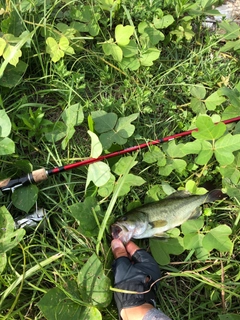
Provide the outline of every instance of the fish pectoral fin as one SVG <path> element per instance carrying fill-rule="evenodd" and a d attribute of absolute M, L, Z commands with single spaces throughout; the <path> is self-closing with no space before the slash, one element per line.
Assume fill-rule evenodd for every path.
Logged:
<path fill-rule="evenodd" d="M 153 228 L 157 228 L 161 227 L 166 226 L 168 222 L 165 220 L 156 220 L 154 221 L 153 221 L 150 223 Z"/>
<path fill-rule="evenodd" d="M 166 238 L 164 239 L 169 238 L 169 235 L 168 234 L 163 232 L 164 233 L 157 233 L 153 235 L 153 237 L 162 238 Z"/>
<path fill-rule="evenodd" d="M 197 219 L 202 213 L 202 211 L 200 207 L 199 207 L 194 210 L 189 218 L 190 220 L 193 219 Z"/>

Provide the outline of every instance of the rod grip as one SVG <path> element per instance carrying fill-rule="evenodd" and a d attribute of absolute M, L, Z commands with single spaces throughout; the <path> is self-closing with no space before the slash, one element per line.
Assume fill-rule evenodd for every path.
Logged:
<path fill-rule="evenodd" d="M 32 172 L 32 176 L 35 183 L 36 183 L 46 180 L 48 178 L 46 170 L 43 168 L 36 170 Z"/>

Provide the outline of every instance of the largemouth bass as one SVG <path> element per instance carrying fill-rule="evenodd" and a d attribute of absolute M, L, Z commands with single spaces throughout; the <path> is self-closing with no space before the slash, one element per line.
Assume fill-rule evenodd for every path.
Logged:
<path fill-rule="evenodd" d="M 123 243 L 127 243 L 132 238 L 139 239 L 153 237 L 166 237 L 166 231 L 180 225 L 189 219 L 197 219 L 201 214 L 201 210 L 200 206 L 205 203 L 211 202 L 222 199 L 225 197 L 221 190 L 215 189 L 203 195 L 193 195 L 184 191 L 175 192 L 166 198 L 152 203 L 148 203 L 132 210 L 113 224 L 111 227 L 112 237 L 115 238 L 119 238 Z"/>

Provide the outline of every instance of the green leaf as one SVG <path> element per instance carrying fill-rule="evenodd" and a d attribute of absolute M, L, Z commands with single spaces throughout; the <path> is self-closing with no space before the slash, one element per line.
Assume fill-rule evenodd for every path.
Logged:
<path fill-rule="evenodd" d="M 221 165 L 227 165 L 231 164 L 234 160 L 234 156 L 232 152 L 233 152 L 240 149 L 240 134 L 232 135 L 230 133 L 226 135 L 217 140 L 215 146 L 215 155 L 217 160 L 220 164 Z"/>
<path fill-rule="evenodd" d="M 150 239 L 150 246 L 151 252 L 155 260 L 161 265 L 166 265 L 170 263 L 170 254 L 178 255 L 182 253 L 184 251 L 183 240 L 180 236 L 176 238 L 169 238 L 168 240 L 164 241 L 157 239 Z"/>
<path fill-rule="evenodd" d="M 239 183 L 240 177 L 240 152 L 238 152 L 235 156 L 234 161 L 230 164 L 226 166 L 220 167 L 219 170 L 223 178 L 227 178 L 231 180 L 232 183 L 237 185 Z"/>
<path fill-rule="evenodd" d="M 95 253 L 87 260 L 87 261 L 81 269 L 78 274 L 78 282 L 79 288 L 82 294 L 82 297 L 86 303 L 89 303 L 95 306 L 103 307 L 107 307 L 110 303 L 112 298 L 112 294 L 109 289 L 111 282 L 109 278 L 105 276 L 102 264 Z"/>
<path fill-rule="evenodd" d="M 185 169 L 187 164 L 186 161 L 185 161 L 181 159 L 172 159 L 168 158 L 166 164 L 163 164 L 164 167 L 160 166 L 159 169 L 159 174 L 166 176 L 170 175 L 170 173 L 174 170 L 175 170 L 180 173 L 182 173 L 184 169 Z M 159 166 L 159 163 L 158 164 Z"/>
<path fill-rule="evenodd" d="M 138 70 L 140 67 L 140 63 L 139 59 L 138 59 L 135 57 L 131 57 L 127 58 L 123 58 L 123 59 L 120 64 L 123 69 L 126 69 L 127 68 L 133 71 Z"/>
<path fill-rule="evenodd" d="M 163 17 L 159 19 L 155 17 L 153 21 L 154 25 L 157 29 L 161 29 L 166 28 L 172 24 L 173 24 L 174 20 L 173 16 L 171 15 L 167 15 L 163 16 Z"/>
<path fill-rule="evenodd" d="M 27 213 L 29 212 L 29 211 L 33 206 L 36 202 L 38 197 L 38 190 L 37 186 L 33 185 L 28 185 L 30 186 L 22 186 L 21 188 L 17 188 L 14 192 L 12 196 L 12 201 L 14 206 L 19 209 Z"/>
<path fill-rule="evenodd" d="M 223 95 L 228 97 L 231 103 L 234 107 L 239 108 L 240 100 L 240 96 L 239 91 L 235 88 L 236 89 L 232 89 L 225 87 L 223 87 L 218 90 L 218 91 L 220 95 Z M 239 116 L 239 113 L 238 114 Z"/>
<path fill-rule="evenodd" d="M 143 161 L 144 161 L 150 164 L 155 162 L 162 158 L 165 158 L 165 156 L 164 154 L 159 147 L 155 146 L 150 146 L 149 149 L 150 150 L 146 152 L 143 157 Z"/>
<path fill-rule="evenodd" d="M 232 232 L 231 228 L 229 226 L 225 225 L 220 225 L 210 230 L 209 233 L 204 236 L 202 244 L 203 244 L 203 247 L 210 251 L 214 249 L 216 249 L 220 252 L 228 252 L 232 250 L 233 244 L 229 238 L 229 236 Z"/>
<path fill-rule="evenodd" d="M 207 141 L 203 140 L 199 142 L 202 144 L 201 145 L 201 149 L 195 161 L 197 164 L 204 165 L 208 163 L 208 161 L 212 158 L 213 154 L 213 147 L 211 143 Z"/>
<path fill-rule="evenodd" d="M 192 132 L 192 136 L 196 138 L 197 139 L 214 140 L 219 138 L 224 134 L 226 130 L 226 126 L 225 124 L 221 122 L 217 124 L 214 124 L 211 118 L 207 116 L 203 115 L 202 115 L 197 118 L 196 123 L 198 130 L 197 132 Z"/>
<path fill-rule="evenodd" d="M 52 124 L 47 126 L 45 133 L 46 140 L 51 143 L 56 142 L 63 138 L 65 136 L 66 136 L 67 131 L 67 127 L 63 122 L 59 121 L 56 122 Z"/>
<path fill-rule="evenodd" d="M 70 106 L 63 111 L 62 115 L 61 115 L 63 120 L 67 127 L 66 136 L 62 142 L 62 148 L 65 149 L 69 141 L 72 137 L 74 135 L 75 131 L 74 127 L 79 125 L 83 122 L 84 118 L 84 116 L 81 104 L 80 103 L 76 103 L 76 104 Z"/>
<path fill-rule="evenodd" d="M 125 46 L 121 47 L 123 54 L 124 58 L 128 58 L 134 56 L 138 53 L 138 47 L 135 41 L 134 40 L 130 40 L 129 44 Z"/>
<path fill-rule="evenodd" d="M 98 233 L 98 227 L 97 222 L 95 218 L 94 213 L 94 211 L 99 220 L 101 216 L 101 210 L 95 198 L 91 197 L 86 197 L 84 201 L 85 202 L 79 202 L 70 206 L 69 207 L 70 212 L 73 217 L 75 218 L 79 225 L 79 231 L 85 236 L 89 237 L 96 236 Z"/>
<path fill-rule="evenodd" d="M 130 190 L 132 186 L 140 186 L 144 184 L 145 182 L 146 181 L 142 178 L 133 174 L 128 174 L 126 177 L 121 189 L 119 193 L 119 196 L 123 196 L 129 193 Z M 119 186 L 118 185 L 119 181 L 118 180 L 115 184 L 114 190 L 115 189 Z"/>
<path fill-rule="evenodd" d="M 108 113 L 102 110 L 98 110 L 100 111 L 95 111 L 91 113 L 93 121 L 94 121 L 94 126 L 95 130 L 99 133 L 102 133 L 107 132 L 113 129 L 117 122 L 118 117 L 117 116 L 115 113 Z"/>
<path fill-rule="evenodd" d="M 99 161 L 89 165 L 88 171 L 86 185 L 86 189 L 91 181 L 98 187 L 100 187 L 104 185 L 109 180 L 111 175 L 109 165 L 103 162 Z"/>
<path fill-rule="evenodd" d="M 136 113 L 126 117 L 122 117 L 118 119 L 115 126 L 108 131 L 101 134 L 99 138 L 102 144 L 104 149 L 109 149 L 113 143 L 118 143 L 116 144 L 122 145 L 126 143 L 128 138 L 132 135 L 135 129 L 135 126 L 130 123 L 135 120 L 138 116 L 140 114 Z M 95 123 L 95 119 L 94 117 L 94 121 Z"/>
<path fill-rule="evenodd" d="M 75 320 L 102 320 L 101 314 L 96 307 L 88 307 L 82 306 L 78 303 L 74 302 L 74 300 L 78 300 L 80 293 L 77 287 L 76 283 L 68 281 L 65 285 L 63 292 L 60 288 L 55 288 L 48 290 L 37 304 L 37 305 L 47 320 L 64 320 L 68 319 Z M 68 293 L 68 295 L 65 294 L 64 291 Z"/>
<path fill-rule="evenodd" d="M 184 150 L 184 144 L 176 144 L 175 140 L 173 140 L 169 142 L 168 143 L 163 145 L 163 150 L 169 157 L 174 158 L 181 158 L 185 156 L 186 154 Z"/>
<path fill-rule="evenodd" d="M 121 24 L 120 24 L 116 26 L 115 31 L 115 37 L 117 44 L 121 46 L 125 46 L 129 44 L 130 40 L 129 38 L 133 35 L 134 29 L 134 27 L 129 25 L 125 26 L 124 26 Z"/>
<path fill-rule="evenodd" d="M 25 230 L 24 229 L 20 229 L 15 231 L 15 224 L 13 219 L 11 215 L 6 208 L 6 207 L 2 206 L 1 208 L 0 206 L 0 227 L 1 225 L 0 232 L 0 274 L 2 273 L 7 263 L 7 257 L 6 253 L 14 247 L 21 241 L 25 234 Z"/>
<path fill-rule="evenodd" d="M 0 38 L 0 56 L 2 56 L 4 51 L 7 44 L 8 43 L 4 40 L 6 39 Z"/>
<path fill-rule="evenodd" d="M 103 50 L 106 55 L 112 55 L 113 59 L 117 61 L 117 62 L 121 62 L 123 57 L 123 52 L 121 48 L 117 45 L 114 43 L 103 43 L 102 46 Z"/>
<path fill-rule="evenodd" d="M 113 191 L 115 183 L 115 178 L 113 174 L 111 174 L 110 178 L 107 182 L 107 183 L 100 187 L 99 186 L 98 193 L 100 196 L 105 198 L 109 196 Z"/>
<path fill-rule="evenodd" d="M 102 146 L 97 135 L 91 131 L 89 130 L 87 131 L 91 138 L 91 153 L 90 157 L 94 158 L 98 158 L 101 155 L 102 151 Z"/>
<path fill-rule="evenodd" d="M 16 66 L 18 64 L 19 60 L 19 59 L 22 55 L 22 51 L 16 46 L 13 46 L 8 44 L 6 48 L 3 53 L 3 58 L 6 60 L 10 59 L 9 60 L 9 64 Z"/>
<path fill-rule="evenodd" d="M 12 88 L 17 85 L 18 85 L 23 76 L 27 69 L 28 65 L 24 62 L 20 60 L 16 66 L 13 66 L 8 64 L 5 69 L 3 76 L 0 79 L 0 86 L 6 87 L 8 88 Z"/>
<path fill-rule="evenodd" d="M 205 105 L 202 101 L 197 98 L 191 98 L 190 105 L 191 109 L 192 107 L 193 112 L 195 112 L 197 114 L 201 113 L 204 114 L 206 109 L 205 110 Z"/>
<path fill-rule="evenodd" d="M 140 62 L 142 66 L 151 66 L 153 65 L 153 61 L 158 59 L 160 55 L 160 50 L 157 50 L 159 49 L 152 47 L 154 48 L 150 48 L 142 52 L 141 51 L 140 58 Z"/>
<path fill-rule="evenodd" d="M 206 94 L 206 90 L 204 86 L 200 83 L 201 84 L 198 84 L 194 86 L 192 86 L 190 92 L 192 96 L 196 98 L 201 100 L 204 99 L 204 98 Z"/>
<path fill-rule="evenodd" d="M 199 230 L 202 229 L 202 228 L 204 224 L 204 219 L 205 218 L 201 217 L 200 218 L 192 220 L 189 220 L 185 222 L 181 225 L 181 229 L 184 235 L 190 234 L 193 233 L 198 233 Z"/>
<path fill-rule="evenodd" d="M 112 170 L 115 174 L 119 175 L 119 176 L 123 174 L 128 166 L 130 166 L 130 169 L 134 167 L 138 162 L 137 161 L 133 161 L 133 157 L 131 156 L 127 156 L 120 158 L 117 163 L 113 165 Z"/>
<path fill-rule="evenodd" d="M 215 110 L 216 108 L 216 106 L 221 105 L 226 99 L 219 94 L 219 91 L 217 91 L 215 92 L 208 97 L 205 101 L 206 106 L 208 110 Z"/>
<path fill-rule="evenodd" d="M 7 114 L 5 110 L 0 110 L 0 137 L 6 137 L 10 134 L 11 130 L 11 123 L 10 119 Z"/>
<path fill-rule="evenodd" d="M 5 138 L 0 138 L 0 155 L 2 155 L 13 154 L 15 151 L 15 146 L 14 142 L 9 138 L 7 137 Z"/>
<path fill-rule="evenodd" d="M 54 38 L 50 37 L 49 36 L 46 40 L 47 47 L 46 48 L 46 52 L 50 54 L 51 57 L 53 62 L 57 62 L 58 61 L 63 57 L 64 57 L 64 52 L 60 49 L 58 44 L 56 40 Z"/>

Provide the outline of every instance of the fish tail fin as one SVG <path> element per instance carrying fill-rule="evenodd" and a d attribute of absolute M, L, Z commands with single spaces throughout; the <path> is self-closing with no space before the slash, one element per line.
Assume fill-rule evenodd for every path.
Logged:
<path fill-rule="evenodd" d="M 207 194 L 206 201 L 207 202 L 212 202 L 218 200 L 220 200 L 226 197 L 226 195 L 222 193 L 223 192 L 219 189 L 215 189 L 211 191 Z"/>

